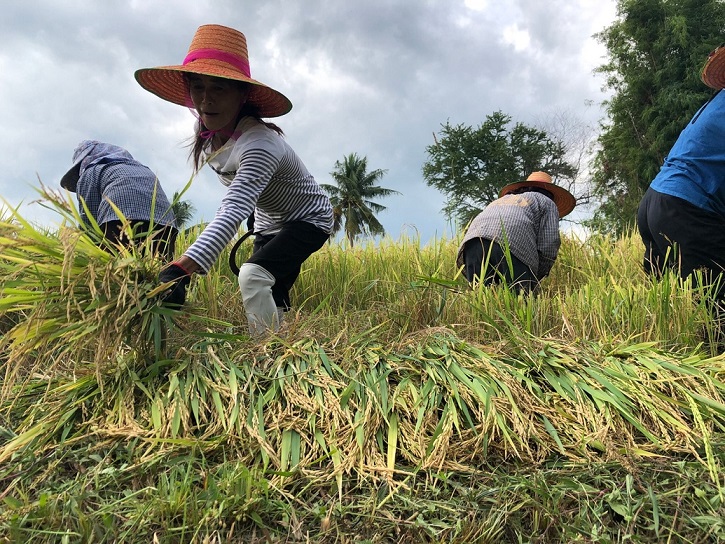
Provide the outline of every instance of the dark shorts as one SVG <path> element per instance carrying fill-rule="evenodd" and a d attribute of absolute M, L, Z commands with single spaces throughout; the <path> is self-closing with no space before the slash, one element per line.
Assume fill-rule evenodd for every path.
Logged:
<path fill-rule="evenodd" d="M 667 268 L 677 271 L 683 278 L 700 268 L 709 270 L 707 279 L 711 282 L 725 269 L 725 217 L 703 210 L 680 198 L 660 193 L 652 189 L 648 189 L 639 205 L 637 219 L 638 230 L 645 246 L 643 265 L 648 274 L 660 275 Z M 725 297 L 725 285 L 721 285 L 716 296 L 721 299 Z"/>
<path fill-rule="evenodd" d="M 123 223 L 120 221 L 110 221 L 99 225 L 104 234 L 104 240 L 101 245 L 109 244 L 122 244 L 128 247 L 132 245 L 141 246 L 144 240 L 150 235 L 152 239 L 152 251 L 166 260 L 173 260 L 176 240 L 179 231 L 174 227 L 169 225 L 155 225 L 153 231 L 149 232 L 151 225 L 149 221 L 133 221 L 132 226 L 134 234 L 133 240 L 130 240 L 122 229 Z"/>
<path fill-rule="evenodd" d="M 246 262 L 256 264 L 262 267 L 275 277 L 275 282 L 272 291 L 276 306 L 288 310 L 291 305 L 289 292 L 300 273 L 302 263 L 313 253 L 320 249 L 328 239 L 329 235 L 319 228 L 307 222 L 298 221 L 285 224 L 279 232 L 273 235 L 256 234 L 252 254 Z"/>
<path fill-rule="evenodd" d="M 477 278 L 487 285 L 504 282 L 518 291 L 530 292 L 538 285 L 538 280 L 528 266 L 508 251 L 510 255 L 510 266 L 507 253 L 497 242 L 482 238 L 475 238 L 467 241 L 463 248 L 464 273 L 469 282 L 473 283 Z"/>

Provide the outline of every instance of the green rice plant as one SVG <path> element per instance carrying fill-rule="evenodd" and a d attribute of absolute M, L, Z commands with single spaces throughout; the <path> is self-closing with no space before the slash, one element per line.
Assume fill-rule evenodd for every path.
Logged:
<path fill-rule="evenodd" d="M 77 230 L 73 210 L 57 231 L 35 228 L 13 212 L 0 223 L 0 317 L 3 322 L 0 421 L 0 540 L 31 542 L 317 541 L 321 542 L 680 541 L 725 538 L 722 471 L 725 417 L 725 357 L 703 342 L 715 324 L 702 281 L 645 277 L 634 257 L 640 251 L 634 238 L 564 241 L 560 260 L 535 296 L 518 295 L 505 286 L 471 289 L 455 268 L 456 240 L 382 242 L 348 249 L 329 243 L 306 262 L 293 294 L 297 304 L 282 333 L 259 341 L 248 338 L 236 283 L 222 256 L 208 275 L 194 277 L 184 311 L 169 311 L 158 305 L 156 274 L 162 263 L 134 252 L 98 250 L 91 234 Z M 180 235 L 180 249 L 194 241 L 197 230 Z"/>
<path fill-rule="evenodd" d="M 385 481 L 388 491 L 376 501 L 376 510 L 388 508 L 419 474 L 439 471 L 472 475 L 487 467 L 520 463 L 533 467 L 557 457 L 574 461 L 636 463 L 642 460 L 688 455 L 700 460 L 714 494 L 720 493 L 720 458 L 713 440 L 722 433 L 725 422 L 724 384 L 712 376 L 722 373 L 722 359 L 693 356 L 681 359 L 653 350 L 651 345 L 626 344 L 605 349 L 595 344 L 572 346 L 541 340 L 538 351 L 531 349 L 535 342 L 522 342 L 504 352 L 474 345 L 447 334 L 432 332 L 389 347 L 359 336 L 355 343 L 337 347 L 308 339 L 272 344 L 261 351 L 234 337 L 201 340 L 192 348 L 186 361 L 168 361 L 164 375 L 150 372 L 133 380 L 105 375 L 102 389 L 92 373 L 83 380 L 65 378 L 50 384 L 38 377 L 35 393 L 45 399 L 42 407 L 31 397 L 10 407 L 16 437 L 3 445 L 0 467 L 12 456 L 20 460 L 32 452 L 21 475 L 0 474 L 16 511 L 37 500 L 25 482 L 31 473 L 39 490 L 53 473 L 42 460 L 90 442 L 112 448 L 133 436 L 138 443 L 124 465 L 100 454 L 93 489 L 107 494 L 118 482 L 103 480 L 104 473 L 140 478 L 135 489 L 147 491 L 113 502 L 133 523 L 116 527 L 121 535 L 143 531 L 143 520 L 153 521 L 151 526 L 188 530 L 203 517 L 205 530 L 221 530 L 239 516 L 257 527 L 269 526 L 270 492 L 287 504 L 290 491 L 301 486 L 313 495 L 333 484 L 338 508 L 355 489 Z M 231 457 L 254 476 L 231 495 L 218 492 L 219 508 L 201 494 L 200 470 L 177 462 L 195 450 L 207 459 Z M 72 505 L 56 515 L 59 523 L 71 515 L 89 519 L 88 505 Z M 498 511 L 489 525 L 496 535 L 505 528 L 503 511 Z M 426 529 L 431 534 L 452 529 L 447 524 Z M 161 463 L 166 467 L 161 473 L 150 466 Z M 250 495 L 252 489 L 266 490 L 264 495 Z M 541 528 L 551 517 L 532 524 Z M 222 479 L 229 486 L 237 477 Z"/>
<path fill-rule="evenodd" d="M 454 327 L 460 334 L 479 342 L 498 342 L 508 337 L 511 330 L 524 330 L 537 337 L 550 336 L 575 341 L 584 338 L 635 338 L 639 341 L 659 341 L 665 347 L 698 347 L 706 338 L 712 354 L 717 353 L 717 330 L 713 314 L 707 307 L 707 297 L 697 283 L 668 274 L 659 280 L 646 277 L 641 266 L 642 245 L 633 232 L 619 240 L 595 236 L 583 241 L 564 237 L 561 251 L 551 274 L 534 296 L 520 297 L 501 286 L 470 289 L 455 267 L 455 256 L 458 246 L 456 240 L 436 240 L 427 247 L 404 240 L 396 244 L 384 241 L 376 245 L 359 245 L 353 250 L 330 244 L 308 260 L 295 287 L 295 298 L 301 301 L 300 310 L 314 313 L 324 328 L 366 330 L 385 322 L 384 331 L 397 334 L 397 338 L 425 327 Z"/>
<path fill-rule="evenodd" d="M 422 248 L 418 239 L 403 238 L 396 243 L 387 238 L 374 245 L 359 245 L 349 249 L 335 244 L 328 244 L 308 260 L 295 287 L 295 293 L 307 306 L 316 307 L 316 314 L 326 314 L 359 323 L 361 328 L 370 328 L 382 322 L 389 322 L 392 330 L 402 334 L 427 326 L 436 326 L 444 322 L 447 292 L 430 286 L 427 282 L 420 282 L 421 278 L 445 274 L 455 275 L 454 264 L 446 260 L 446 254 L 451 242 L 444 240 L 434 240 Z"/>
<path fill-rule="evenodd" d="M 624 285 L 635 283 L 644 279 L 642 264 L 644 248 L 638 234 L 633 230 L 616 239 L 608 235 L 592 234 L 584 239 L 566 235 L 562 236 L 562 244 L 557 259 L 547 283 L 562 286 L 567 286 L 574 289 L 597 277 L 607 277 L 616 283 Z"/>
<path fill-rule="evenodd" d="M 0 346 L 5 374 L 0 397 L 5 400 L 18 393 L 12 387 L 22 387 L 23 380 L 38 375 L 53 377 L 58 373 L 98 372 L 102 368 L 120 369 L 153 363 L 162 356 L 165 335 L 176 313 L 160 305 L 157 294 L 163 289 L 155 278 L 162 263 L 152 256 L 149 239 L 139 247 L 99 247 L 102 232 L 95 223 L 85 230 L 72 225 L 81 223 L 79 211 L 61 195 L 43 189 L 44 198 L 61 214 L 62 222 L 57 232 L 49 232 L 30 224 L 16 213 L 0 223 L 0 273 L 3 279 L 0 288 L 0 320 L 4 328 Z"/>

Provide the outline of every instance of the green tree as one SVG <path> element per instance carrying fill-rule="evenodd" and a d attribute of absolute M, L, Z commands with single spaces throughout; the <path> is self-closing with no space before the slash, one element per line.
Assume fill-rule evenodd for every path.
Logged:
<path fill-rule="evenodd" d="M 448 217 L 456 219 L 460 225 L 465 225 L 489 203 L 498 198 L 500 188 L 507 184 L 525 179 L 532 171 L 541 170 L 547 171 L 559 183 L 573 183 L 578 174 L 578 169 L 566 160 L 567 150 L 563 142 L 548 135 L 545 131 L 519 123 L 512 124 L 511 117 L 498 111 L 488 116 L 478 128 L 462 125 L 451 125 L 448 121 L 442 128 L 439 136 L 434 135 L 435 143 L 426 148 L 428 159 L 423 166 L 423 175 L 427 184 L 440 190 L 447 198 L 443 211 Z"/>
<path fill-rule="evenodd" d="M 337 233 L 344 227 L 346 237 L 352 246 L 357 237 L 363 235 L 381 235 L 385 233 L 384 228 L 375 215 L 387 208 L 371 200 L 401 193 L 394 190 L 384 188 L 376 185 L 387 171 L 379 169 L 368 171 L 367 158 L 353 153 L 344 157 L 343 162 L 337 161 L 331 174 L 337 185 L 320 184 L 324 191 L 329 195 L 333 208 L 334 219 L 333 234 Z"/>
<path fill-rule="evenodd" d="M 708 53 L 721 42 L 725 25 L 725 11 L 722 0 L 618 0 L 618 20 L 595 36 L 607 47 L 610 61 L 596 70 L 606 75 L 606 85 L 614 94 L 605 104 L 608 119 L 603 123 L 593 164 L 592 181 L 594 192 L 601 204 L 589 224 L 598 230 L 619 234 L 634 223 L 638 204 L 681 131 L 696 111 L 713 93 L 700 80 L 700 72 Z"/>
<path fill-rule="evenodd" d="M 181 200 L 181 194 L 177 191 L 173 194 L 171 206 L 173 212 L 176 220 L 176 227 L 180 230 L 191 220 L 196 210 L 192 203 L 187 200 Z"/>

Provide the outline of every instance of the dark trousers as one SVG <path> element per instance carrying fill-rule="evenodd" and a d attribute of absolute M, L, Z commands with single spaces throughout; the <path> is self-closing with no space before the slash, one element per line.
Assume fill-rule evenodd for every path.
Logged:
<path fill-rule="evenodd" d="M 696 270 L 703 269 L 703 276 L 708 285 L 715 285 L 720 275 L 720 284 L 713 297 L 719 300 L 725 300 L 725 281 L 720 274 L 725 270 L 725 217 L 701 209 L 679 198 L 648 189 L 639 205 L 637 219 L 638 230 L 645 246 L 645 251 L 643 263 L 646 272 L 658 276 L 667 268 L 674 270 L 683 277 L 687 277 Z"/>
<path fill-rule="evenodd" d="M 131 248 L 131 245 L 141 246 L 147 237 L 151 235 L 152 241 L 152 251 L 166 260 L 174 260 L 174 250 L 178 232 L 176 228 L 170 225 L 154 225 L 155 228 L 150 232 L 151 228 L 150 221 L 133 221 L 132 226 L 134 235 L 133 239 L 129 239 L 123 229 L 123 223 L 120 221 L 110 221 L 99 225 L 104 234 L 104 239 L 101 245 L 112 245 L 121 244 Z"/>
<path fill-rule="evenodd" d="M 467 241 L 463 248 L 464 273 L 469 282 L 473 283 L 477 279 L 486 285 L 496 284 L 504 281 L 518 292 L 531 292 L 538 284 L 538 280 L 527 265 L 509 252 L 504 251 L 503 247 L 497 242 L 482 238 L 475 238 Z M 508 260 L 509 254 L 511 263 Z"/>
<path fill-rule="evenodd" d="M 276 306 L 287 311 L 291 305 L 289 292 L 300 273 L 302 263 L 313 253 L 320 249 L 328 239 L 329 235 L 319 228 L 307 222 L 298 221 L 285 224 L 278 233 L 271 235 L 255 234 L 255 240 L 252 254 L 247 262 L 256 264 L 262 267 L 275 277 L 275 283 L 271 289 Z"/>

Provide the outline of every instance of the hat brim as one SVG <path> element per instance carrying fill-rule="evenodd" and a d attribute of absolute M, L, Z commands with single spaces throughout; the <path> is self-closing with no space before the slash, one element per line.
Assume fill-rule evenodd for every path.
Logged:
<path fill-rule="evenodd" d="M 199 59 L 193 63 L 193 68 L 188 65 L 164 66 L 160 67 L 139 69 L 134 74 L 136 80 L 143 88 L 165 100 L 182 106 L 193 107 L 184 78 L 184 74 L 196 74 L 223 78 L 243 82 L 252 85 L 247 101 L 255 110 L 260 117 L 277 117 L 287 113 L 293 108 L 290 100 L 280 92 L 252 78 L 248 78 L 236 71 L 228 69 L 219 61 Z"/>
<path fill-rule="evenodd" d="M 702 70 L 701 77 L 702 81 L 708 86 L 714 89 L 719 90 L 725 88 L 725 47 L 721 46 L 712 53 Z"/>
<path fill-rule="evenodd" d="M 75 164 L 65 173 L 61 179 L 60 183 L 61 187 L 70 191 L 75 192 L 76 190 L 78 181 L 80 177 L 80 161 Z"/>
<path fill-rule="evenodd" d="M 552 194 L 559 213 L 559 217 L 561 218 L 569 214 L 573 210 L 576 205 L 576 199 L 568 190 L 549 182 L 525 181 L 510 184 L 503 187 L 499 194 L 499 198 L 522 187 L 536 187 L 544 189 Z"/>

